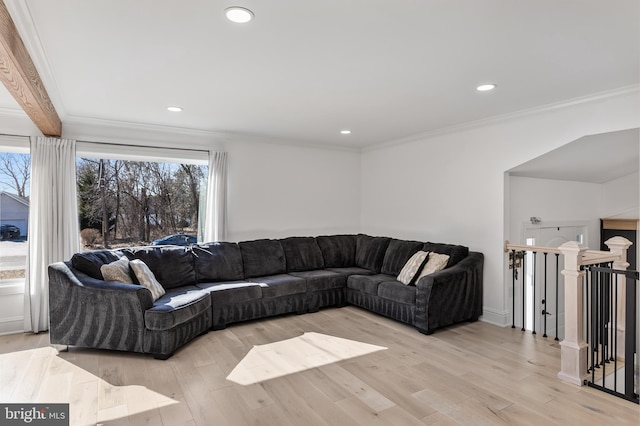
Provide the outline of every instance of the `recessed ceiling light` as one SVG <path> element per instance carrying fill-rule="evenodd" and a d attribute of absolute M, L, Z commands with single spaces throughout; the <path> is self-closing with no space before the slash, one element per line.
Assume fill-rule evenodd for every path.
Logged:
<path fill-rule="evenodd" d="M 225 14 L 228 19 L 233 22 L 238 23 L 246 23 L 250 21 L 255 17 L 252 11 L 243 7 L 233 6 L 225 9 Z"/>
<path fill-rule="evenodd" d="M 344 135 L 346 135 L 351 134 L 351 130 L 345 129 L 346 130 L 341 130 L 340 133 Z"/>
<path fill-rule="evenodd" d="M 171 106 L 167 107 L 167 110 L 173 112 L 180 112 L 184 109 L 182 107 L 176 106 Z"/>
<path fill-rule="evenodd" d="M 496 86 L 495 84 L 484 84 L 477 87 L 477 91 L 488 91 L 492 90 L 497 87 Z"/>

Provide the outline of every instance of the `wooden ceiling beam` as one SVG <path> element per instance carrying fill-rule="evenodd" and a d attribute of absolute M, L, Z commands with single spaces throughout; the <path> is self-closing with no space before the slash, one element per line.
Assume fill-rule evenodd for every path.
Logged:
<path fill-rule="evenodd" d="M 5 2 L 0 0 L 0 79 L 25 112 L 44 135 L 60 137 L 62 126 L 61 121 L 48 95 L 43 83 L 6 7 Z"/>

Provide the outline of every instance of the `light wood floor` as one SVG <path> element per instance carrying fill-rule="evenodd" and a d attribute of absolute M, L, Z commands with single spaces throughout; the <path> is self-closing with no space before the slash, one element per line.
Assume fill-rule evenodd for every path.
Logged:
<path fill-rule="evenodd" d="M 640 425 L 640 408 L 634 404 L 593 389 L 564 384 L 555 378 L 559 365 L 559 346 L 554 341 L 509 328 L 501 328 L 480 322 L 463 324 L 426 336 L 407 326 L 354 307 L 324 310 L 313 314 L 286 316 L 240 324 L 202 336 L 185 346 L 167 361 L 159 361 L 144 355 L 72 348 L 67 352 L 59 353 L 48 345 L 48 335 L 19 334 L 0 337 L 0 402 L 70 402 L 71 425 L 304 425 L 484 425 L 507 424 L 568 425 Z M 302 336 L 306 331 L 388 348 L 278 377 L 278 370 L 288 361 L 275 359 L 270 366 L 273 378 L 255 384 L 241 385 L 225 379 L 255 345 L 265 345 Z M 272 353 L 296 352 L 275 346 Z"/>

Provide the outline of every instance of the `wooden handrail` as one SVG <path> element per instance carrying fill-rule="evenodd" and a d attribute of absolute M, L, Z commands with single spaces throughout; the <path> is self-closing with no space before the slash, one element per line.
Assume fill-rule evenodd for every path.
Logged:
<path fill-rule="evenodd" d="M 504 248 L 505 253 L 513 250 L 520 251 L 532 251 L 546 253 L 562 254 L 558 248 L 550 247 L 539 246 L 529 245 L 521 245 L 511 244 L 507 241 L 505 241 Z"/>
<path fill-rule="evenodd" d="M 609 251 L 589 250 L 585 250 L 579 264 L 582 266 L 603 263 L 612 262 L 620 259 L 620 256 Z M 531 245 L 523 245 L 511 244 L 507 241 L 505 241 L 504 248 L 505 253 L 513 250 L 518 251 L 526 251 L 546 253 L 561 254 L 563 253 L 557 248 Z"/>

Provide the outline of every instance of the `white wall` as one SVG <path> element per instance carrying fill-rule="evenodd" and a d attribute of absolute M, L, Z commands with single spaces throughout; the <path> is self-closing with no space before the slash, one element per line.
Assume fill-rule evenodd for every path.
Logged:
<path fill-rule="evenodd" d="M 640 174 L 637 172 L 602 184 L 600 189 L 601 193 L 601 204 L 600 217 L 605 218 L 619 218 L 636 219 L 640 217 Z"/>
<path fill-rule="evenodd" d="M 591 249 L 600 249 L 599 236 L 602 185 L 591 183 L 510 176 L 509 202 L 510 208 L 510 242 L 514 244 L 526 244 L 521 238 L 525 222 L 530 224 L 530 217 L 535 216 L 542 219 L 542 224 L 554 222 L 577 221 L 583 221 L 588 222 L 588 240 L 584 243 Z"/>
<path fill-rule="evenodd" d="M 601 210 L 600 214 L 602 218 L 619 218 L 636 219 L 640 218 L 640 173 L 633 173 L 621 178 L 607 182 L 601 186 Z M 636 245 L 636 265 L 640 265 L 640 249 L 637 249 L 640 244 L 640 232 L 636 232 L 637 237 L 634 243 Z"/>
<path fill-rule="evenodd" d="M 505 239 L 510 239 L 508 199 L 508 190 L 506 201 L 504 172 L 522 163 L 583 136 L 638 127 L 640 123 L 640 93 L 636 90 L 550 108 L 533 113 L 448 133 L 417 137 L 412 140 L 365 150 L 362 160 L 362 232 L 462 244 L 485 254 L 484 293 L 484 320 L 506 325 L 508 321 L 508 302 L 503 280 L 504 257 L 503 244 Z"/>
<path fill-rule="evenodd" d="M 360 152 L 247 142 L 243 143 L 229 143 L 226 149 L 229 155 L 228 212 L 228 240 L 235 241 L 262 238 L 276 238 L 308 235 L 312 236 L 330 233 L 356 233 L 360 228 Z"/>
<path fill-rule="evenodd" d="M 24 324 L 24 280 L 6 280 L 0 287 L 0 335 L 13 333 L 22 331 Z"/>

